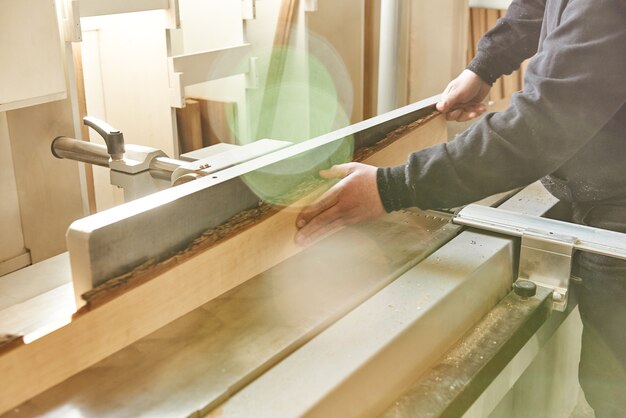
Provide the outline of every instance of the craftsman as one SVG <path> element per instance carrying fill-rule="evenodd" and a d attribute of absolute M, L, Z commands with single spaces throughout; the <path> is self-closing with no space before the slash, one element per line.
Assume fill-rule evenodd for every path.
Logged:
<path fill-rule="evenodd" d="M 513 96 L 510 107 L 501 113 L 489 114 L 452 141 L 410 154 L 407 164 L 383 169 L 356 163 L 335 166 L 319 174 L 324 178 L 342 178 L 315 203 L 303 209 L 297 220 L 296 242 L 307 243 L 338 227 L 375 218 L 385 213 L 410 207 L 428 208 L 454 208 L 493 194 L 521 187 L 540 179 L 552 194 L 571 205 L 573 222 L 626 233 L 626 0 L 513 0 L 505 17 L 479 42 L 477 55 L 464 72 L 447 86 L 437 107 L 450 120 L 468 120 L 485 112 L 482 102 L 494 81 L 518 68 L 523 60 L 534 55 L 528 66 L 523 91 Z M 587 253 L 576 254 L 574 270 L 579 298 L 579 307 L 584 326 L 579 379 L 587 399 L 598 417 L 626 417 L 626 263 Z"/>

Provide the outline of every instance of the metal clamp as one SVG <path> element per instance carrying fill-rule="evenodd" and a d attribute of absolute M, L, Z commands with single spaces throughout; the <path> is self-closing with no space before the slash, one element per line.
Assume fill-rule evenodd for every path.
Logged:
<path fill-rule="evenodd" d="M 104 140 L 107 147 L 107 151 L 111 157 L 112 161 L 119 161 L 123 160 L 125 149 L 125 144 L 123 134 L 120 130 L 114 128 L 107 123 L 96 118 L 88 116 L 86 116 L 82 119 L 85 125 L 95 130 Z"/>
<path fill-rule="evenodd" d="M 522 233 L 518 280 L 528 280 L 539 286 L 552 290 L 553 308 L 559 311 L 564 311 L 567 306 L 568 289 L 572 263 L 572 256 L 576 239 L 574 237 L 545 233 L 541 231 L 527 230 Z"/>
<path fill-rule="evenodd" d="M 626 234 L 549 219 L 521 214 L 500 209 L 475 205 L 468 205 L 459 212 L 452 221 L 457 224 L 463 225 L 522 238 L 518 279 L 530 280 L 539 286 L 552 290 L 553 308 L 560 311 L 566 310 L 569 280 L 571 274 L 572 256 L 574 250 L 590 252 L 626 260 Z"/>

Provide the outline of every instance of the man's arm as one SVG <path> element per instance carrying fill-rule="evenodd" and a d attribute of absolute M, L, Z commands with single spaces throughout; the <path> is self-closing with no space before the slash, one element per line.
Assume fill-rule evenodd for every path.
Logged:
<path fill-rule="evenodd" d="M 362 201 L 349 191 L 357 189 L 366 203 L 380 196 L 386 212 L 414 206 L 424 208 L 455 207 L 495 193 L 526 185 L 554 171 L 568 160 L 610 120 L 626 101 L 626 83 L 624 79 L 626 63 L 626 4 L 623 0 L 570 0 L 557 29 L 545 39 L 542 52 L 529 64 L 524 92 L 514 95 L 511 108 L 504 112 L 490 115 L 453 141 L 412 154 L 406 164 L 392 168 L 378 169 L 375 183 L 371 178 L 373 167 L 360 164 L 352 168 L 354 173 L 335 186 L 340 189 L 333 193 L 333 201 L 326 205 L 322 203 L 304 209 L 298 218 L 297 225 L 300 230 L 296 237 L 297 242 L 306 242 L 311 235 L 320 236 L 330 221 L 336 226 L 348 224 L 371 218 L 376 214 L 358 211 Z M 337 205 L 342 208 L 320 222 L 315 220 Z M 344 217 L 342 213 L 350 213 L 350 217 Z"/>
<path fill-rule="evenodd" d="M 520 66 L 521 62 L 536 53 L 540 36 L 545 7 L 545 0 L 516 0 L 509 7 L 506 16 L 499 20 L 496 26 L 486 33 L 479 43 L 477 54 L 465 71 L 449 84 L 443 92 L 441 101 L 437 105 L 437 109 L 445 114 L 448 120 L 466 121 L 474 118 L 484 113 L 486 109 L 483 103 L 494 81 L 504 74 L 509 74 Z"/>
<path fill-rule="evenodd" d="M 390 211 L 413 206 L 424 208 L 456 207 L 495 193 L 526 185 L 553 172 L 580 150 L 617 112 L 624 105 L 626 98 L 626 3 L 622 0 L 571 0 L 563 13 L 560 26 L 545 38 L 542 51 L 531 61 L 527 71 L 527 83 L 522 93 L 514 95 L 511 106 L 505 112 L 489 115 L 455 140 L 412 154 L 405 165 L 379 170 L 377 179 L 379 191 L 386 210 Z"/>
<path fill-rule="evenodd" d="M 476 56 L 468 66 L 468 69 L 479 75 L 489 86 L 504 74 L 510 74 L 517 69 L 524 60 L 534 55 L 537 51 L 545 8 L 546 0 L 514 0 L 510 5 L 505 16 L 498 21 L 497 25 L 485 34 L 479 43 Z"/>

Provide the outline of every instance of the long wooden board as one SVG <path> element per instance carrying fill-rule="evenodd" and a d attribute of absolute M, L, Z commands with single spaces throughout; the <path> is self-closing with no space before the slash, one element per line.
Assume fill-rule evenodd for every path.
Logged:
<path fill-rule="evenodd" d="M 114 297 L 103 299 L 91 309 L 86 309 L 77 314 L 70 323 L 45 336 L 27 344 L 22 344 L 0 353 L 0 374 L 5 382 L 12 382 L 0 391 L 0 413 L 14 407 L 160 328 L 300 251 L 293 241 L 299 202 L 294 207 L 263 214 L 233 235 L 228 235 L 215 244 L 195 252 L 185 252 L 147 270 L 138 272 L 140 285 L 119 288 Z M 429 146 L 447 140 L 447 128 L 444 118 L 437 116 L 410 130 L 403 130 L 401 136 L 393 141 L 384 141 L 379 150 L 363 160 L 368 163 L 399 164 L 405 160 L 409 151 Z"/>
<path fill-rule="evenodd" d="M 415 210 L 393 212 L 372 222 L 345 229 L 327 238 L 153 333 L 21 405 L 18 412 L 9 413 L 1 418 L 20 418 L 36 416 L 51 418 L 65 418 L 68 405 L 80 399 L 79 411 L 82 418 L 197 416 L 219 404 L 297 350 L 329 326 L 368 299 L 460 232 L 460 227 L 448 223 L 446 218 Z"/>

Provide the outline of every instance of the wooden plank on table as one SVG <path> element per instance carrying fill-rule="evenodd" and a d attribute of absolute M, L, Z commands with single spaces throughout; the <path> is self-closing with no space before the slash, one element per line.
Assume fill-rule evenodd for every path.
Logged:
<path fill-rule="evenodd" d="M 293 243 L 298 207 L 310 200 L 310 196 L 282 210 L 275 208 L 252 210 L 248 217 L 240 215 L 230 231 L 218 228 L 205 235 L 205 240 L 196 242 L 188 249 L 157 265 L 131 274 L 125 283 L 135 280 L 142 284 L 133 287 L 131 282 L 128 290 L 121 289 L 111 297 L 103 296 L 99 303 L 94 303 L 91 310 L 86 309 L 76 314 L 70 323 L 30 343 L 3 350 L 0 346 L 0 375 L 12 384 L 3 389 L 3 395 L 0 399 L 0 413 L 5 412 L 151 333 L 302 250 Z M 407 152 L 447 140 L 447 127 L 444 117 L 439 116 L 428 118 L 408 129 L 402 128 L 381 141 L 381 146 L 362 154 L 362 162 L 380 164 L 397 164 L 406 160 Z"/>
<path fill-rule="evenodd" d="M 200 103 L 196 100 L 190 99 L 185 99 L 185 107 L 176 109 L 177 128 L 180 153 L 185 153 L 199 149 L 203 147 Z"/>
<path fill-rule="evenodd" d="M 406 210 L 386 215 L 375 221 L 348 228 L 284 261 L 216 299 L 204 305 L 34 398 L 16 412 L 2 418 L 20 418 L 44 415 L 48 418 L 65 418 L 67 406 L 79 396 L 82 416 L 104 418 L 147 416 L 201 416 L 297 350 L 337 320 L 375 294 L 457 233 L 459 228 L 436 216 L 425 216 L 417 210 Z M 250 350 L 250 341 L 254 341 L 254 351 Z M 158 369 L 158 379 L 152 377 Z"/>

